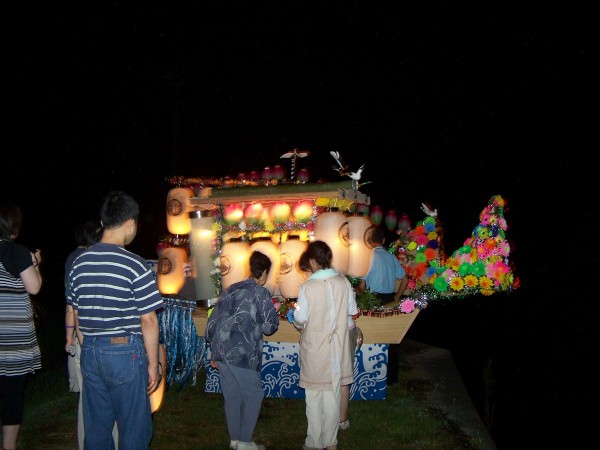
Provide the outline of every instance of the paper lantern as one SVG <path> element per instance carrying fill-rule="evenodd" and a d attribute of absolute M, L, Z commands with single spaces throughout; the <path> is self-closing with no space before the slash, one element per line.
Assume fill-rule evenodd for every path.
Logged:
<path fill-rule="evenodd" d="M 411 227 L 410 218 L 408 214 L 402 214 L 399 219 L 398 222 L 398 229 L 402 231 L 407 232 Z"/>
<path fill-rule="evenodd" d="M 364 214 L 362 215 L 368 216 L 369 214 L 369 206 L 365 204 L 358 204 L 356 208 L 356 212 L 359 214 Z"/>
<path fill-rule="evenodd" d="M 164 295 L 176 295 L 183 287 L 185 282 L 184 269 L 184 265 L 187 261 L 187 253 L 185 249 L 177 247 L 167 247 L 162 250 L 159 256 L 157 267 L 157 282 L 160 293 Z"/>
<path fill-rule="evenodd" d="M 383 212 L 381 207 L 377 205 L 371 209 L 371 215 L 370 213 L 371 220 L 373 224 L 378 226 L 380 225 L 383 218 Z"/>
<path fill-rule="evenodd" d="M 398 219 L 396 212 L 394 209 L 390 209 L 387 213 L 384 219 L 384 220 L 386 227 L 389 231 L 393 231 L 397 225 Z"/>
<path fill-rule="evenodd" d="M 259 251 L 267 256 L 271 261 L 272 265 L 264 287 L 267 288 L 273 296 L 278 289 L 279 263 L 279 249 L 277 245 L 272 242 L 270 238 L 260 238 L 251 242 L 249 250 L 249 255 L 251 255 L 253 251 Z"/>
<path fill-rule="evenodd" d="M 189 213 L 192 224 L 190 238 L 190 251 L 193 261 L 196 275 L 194 280 L 195 284 L 196 300 L 205 300 L 214 298 L 216 294 L 212 279 L 211 272 L 214 268 L 213 264 L 214 254 L 214 243 L 216 238 L 216 234 L 212 229 L 214 219 L 210 211 L 194 211 Z"/>
<path fill-rule="evenodd" d="M 311 218 L 313 214 L 313 203 L 307 200 L 298 201 L 294 206 L 293 211 L 294 220 L 298 223 L 307 223 Z"/>
<path fill-rule="evenodd" d="M 281 181 L 284 179 L 285 175 L 283 167 L 280 165 L 275 165 L 273 169 L 272 174 L 273 178 L 279 181 Z"/>
<path fill-rule="evenodd" d="M 348 226 L 347 218 L 340 211 L 331 211 L 320 214 L 315 221 L 314 239 L 326 242 L 333 252 L 332 268 L 342 274 L 347 274 L 349 257 Z"/>
<path fill-rule="evenodd" d="M 224 290 L 232 284 L 244 280 L 250 276 L 249 261 L 249 244 L 242 241 L 231 241 L 224 244 L 221 251 L 220 262 L 221 283 Z"/>
<path fill-rule="evenodd" d="M 288 221 L 290 214 L 290 207 L 288 203 L 284 202 L 277 202 L 270 207 L 270 217 L 271 221 L 275 224 L 284 224 Z"/>
<path fill-rule="evenodd" d="M 244 214 L 243 212 L 244 218 L 246 223 L 252 225 L 257 225 L 262 222 L 264 209 L 261 203 L 253 203 L 248 205 L 244 209 Z"/>
<path fill-rule="evenodd" d="M 301 168 L 298 172 L 297 176 L 297 180 L 300 182 L 304 183 L 308 181 L 309 179 L 309 173 L 307 169 L 305 168 Z"/>
<path fill-rule="evenodd" d="M 194 193 L 192 189 L 185 187 L 178 187 L 170 190 L 167 195 L 166 209 L 167 213 L 167 227 L 169 232 L 173 234 L 188 234 L 192 228 L 188 214 L 191 209 L 191 204 L 190 200 Z"/>
<path fill-rule="evenodd" d="M 308 273 L 301 270 L 299 266 L 299 261 L 300 257 L 307 247 L 308 243 L 300 240 L 298 236 L 292 236 L 280 245 L 279 287 L 280 294 L 285 298 L 297 298 L 300 284 L 307 280 Z"/>
<path fill-rule="evenodd" d="M 224 208 L 223 213 L 223 218 L 226 224 L 232 226 L 236 225 L 242 220 L 243 216 L 243 210 L 241 205 L 237 203 L 228 205 Z"/>
<path fill-rule="evenodd" d="M 361 215 L 348 217 L 349 253 L 348 275 L 355 277 L 363 277 L 367 272 L 370 264 L 371 248 L 367 242 L 368 233 L 373 224 L 369 218 Z"/>

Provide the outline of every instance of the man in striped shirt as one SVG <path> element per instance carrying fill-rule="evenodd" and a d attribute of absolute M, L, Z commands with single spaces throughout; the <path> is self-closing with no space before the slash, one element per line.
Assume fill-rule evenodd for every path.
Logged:
<path fill-rule="evenodd" d="M 159 362 L 159 329 L 156 311 L 163 307 L 163 302 L 152 273 L 143 258 L 125 249 L 136 236 L 140 206 L 132 196 L 121 191 L 113 191 L 105 197 L 101 207 L 100 216 L 103 229 L 101 240 L 74 260 L 68 279 L 67 302 L 73 306 L 78 337 L 81 343 L 81 367 L 83 378 L 83 409 L 86 450 L 100 450 L 115 449 L 111 433 L 116 419 L 119 435 L 119 448 L 131 450 L 145 450 L 149 448 L 153 432 L 149 395 L 157 388 L 160 382 Z"/>

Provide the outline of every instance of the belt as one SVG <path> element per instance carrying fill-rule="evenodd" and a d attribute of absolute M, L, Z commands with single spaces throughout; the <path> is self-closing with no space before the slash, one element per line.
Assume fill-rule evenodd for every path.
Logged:
<path fill-rule="evenodd" d="M 111 337 L 110 339 L 110 343 L 113 344 L 124 344 L 129 343 L 129 337 L 127 336 L 123 336 L 121 337 Z"/>

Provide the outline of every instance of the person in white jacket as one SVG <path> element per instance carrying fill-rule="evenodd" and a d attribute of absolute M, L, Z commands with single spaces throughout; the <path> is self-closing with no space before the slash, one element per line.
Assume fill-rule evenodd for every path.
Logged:
<path fill-rule="evenodd" d="M 341 386 L 351 384 L 353 380 L 353 370 L 349 337 L 348 318 L 358 313 L 354 291 L 348 279 L 331 268 L 333 254 L 331 249 L 324 241 L 312 241 L 300 259 L 300 267 L 312 273 L 300 287 L 294 317 L 294 326 L 302 330 L 299 353 L 300 365 L 300 373 L 299 386 L 305 389 L 306 415 L 308 423 L 307 434 L 303 448 L 335 450 L 337 446 L 337 434 L 339 426 L 341 393 Z"/>

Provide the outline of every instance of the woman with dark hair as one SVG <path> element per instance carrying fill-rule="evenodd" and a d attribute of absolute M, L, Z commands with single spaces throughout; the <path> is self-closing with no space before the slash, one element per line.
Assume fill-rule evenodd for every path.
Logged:
<path fill-rule="evenodd" d="M 300 375 L 299 386 L 305 389 L 306 414 L 308 423 L 307 434 L 303 448 L 335 450 L 337 446 L 337 436 L 340 414 L 341 386 L 351 384 L 353 380 L 353 369 L 349 336 L 348 319 L 358 313 L 354 291 L 348 279 L 330 267 L 333 256 L 331 248 L 324 241 L 314 241 L 309 243 L 299 262 L 300 267 L 312 273 L 300 287 L 294 317 L 294 326 L 302 330 L 299 355 L 300 361 Z"/>
<path fill-rule="evenodd" d="M 22 222 L 22 214 L 20 208 L 12 203 L 0 204 L 0 399 L 2 403 L 1 413 L 3 450 L 16 450 L 16 444 L 23 416 L 25 387 L 28 375 L 41 369 L 41 355 L 35 328 L 33 307 L 30 296 L 38 293 L 42 285 L 42 278 L 40 272 L 41 254 L 40 250 L 30 251 L 24 246 L 14 241 L 19 234 Z"/>

